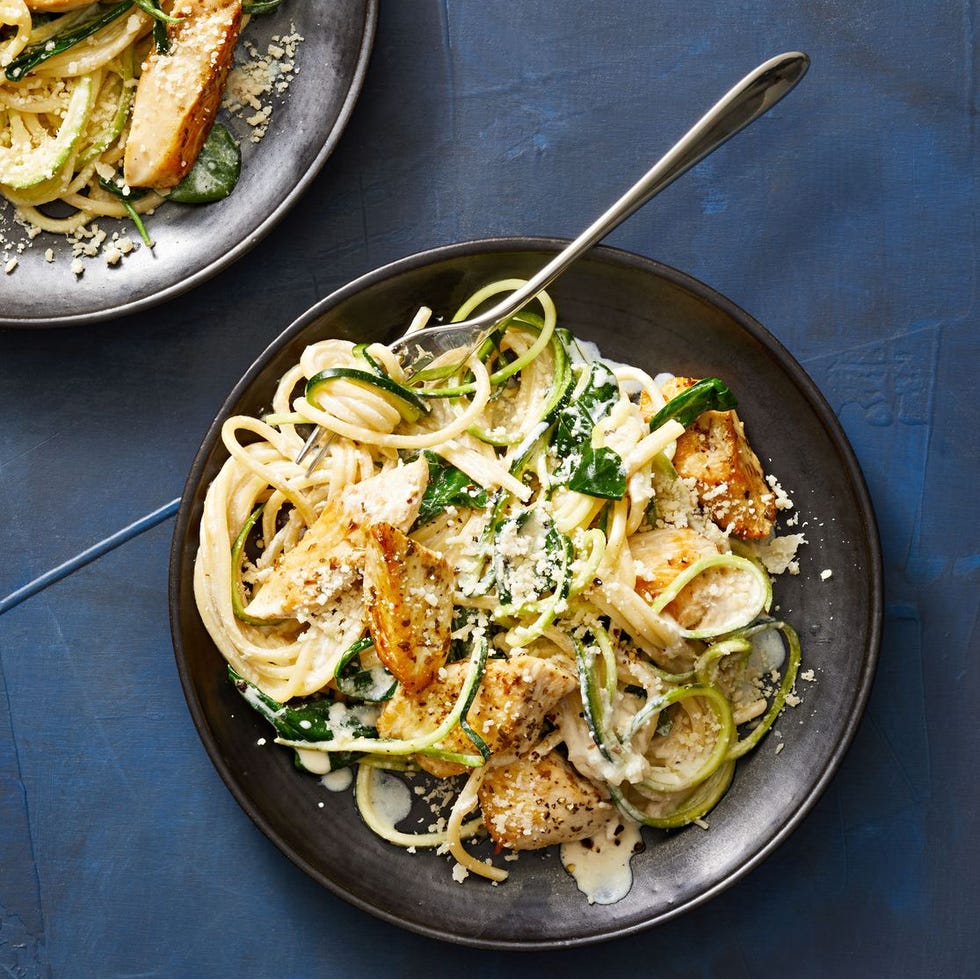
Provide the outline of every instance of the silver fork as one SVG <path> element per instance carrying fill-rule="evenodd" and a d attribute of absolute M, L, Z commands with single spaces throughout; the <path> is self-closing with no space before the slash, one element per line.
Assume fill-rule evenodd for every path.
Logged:
<path fill-rule="evenodd" d="M 460 322 L 430 327 L 404 335 L 389 346 L 399 357 L 407 377 L 417 373 L 436 358 L 452 351 L 461 350 L 460 362 L 464 361 L 505 321 L 516 313 L 556 279 L 577 259 L 673 181 L 774 106 L 799 82 L 809 67 L 809 57 L 801 52 L 788 52 L 769 59 L 747 75 L 732 88 L 687 131 L 657 163 L 586 229 L 523 285 L 487 311 Z M 299 464 L 319 440 L 321 429 L 315 428 L 295 461 Z M 312 471 L 321 459 L 331 440 L 326 439 L 307 470 Z"/>

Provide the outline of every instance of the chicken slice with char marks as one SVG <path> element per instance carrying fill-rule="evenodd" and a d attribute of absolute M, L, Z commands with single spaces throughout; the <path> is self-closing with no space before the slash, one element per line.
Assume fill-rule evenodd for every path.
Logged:
<path fill-rule="evenodd" d="M 407 692 L 414 693 L 426 687 L 445 663 L 450 648 L 452 631 L 454 570 L 442 555 L 418 543 L 387 522 L 371 525 L 367 535 L 364 566 L 364 598 L 372 637 L 379 657 Z"/>
<path fill-rule="evenodd" d="M 702 412 L 677 440 L 673 466 L 681 477 L 694 479 L 700 503 L 719 527 L 727 529 L 736 537 L 752 539 L 768 537 L 772 533 L 776 515 L 775 496 L 767 484 L 761 463 L 747 441 L 742 421 L 734 410 Z M 674 377 L 662 386 L 662 392 L 668 401 L 697 382 L 694 378 Z"/>
<path fill-rule="evenodd" d="M 345 489 L 343 497 L 330 502 L 294 548 L 286 552 L 246 608 L 247 614 L 260 618 L 293 618 L 315 624 L 346 596 L 356 594 L 357 604 L 362 607 L 363 569 L 368 526 L 381 521 L 405 532 L 415 522 L 428 479 L 428 465 L 423 457 L 413 463 L 388 469 Z"/>
<path fill-rule="evenodd" d="M 169 13 L 182 20 L 166 26 L 171 48 L 166 53 L 152 48 L 143 65 L 134 102 L 124 161 L 124 176 L 128 186 L 161 189 L 171 188 L 181 181 L 194 163 L 213 124 L 232 62 L 242 19 L 242 0 L 178 0 Z"/>

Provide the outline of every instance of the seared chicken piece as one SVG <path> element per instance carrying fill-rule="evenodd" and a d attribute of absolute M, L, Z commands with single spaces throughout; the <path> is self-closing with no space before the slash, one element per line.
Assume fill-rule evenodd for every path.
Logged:
<path fill-rule="evenodd" d="M 673 464 L 680 476 L 694 479 L 700 503 L 718 526 L 741 538 L 766 538 L 772 533 L 776 514 L 774 494 L 768 486 L 759 460 L 746 439 L 742 422 L 734 410 L 724 411 L 706 411 L 697 418 L 678 439 Z M 669 400 L 695 383 L 695 379 L 677 377 L 663 385 L 663 394 Z"/>
<path fill-rule="evenodd" d="M 387 522 L 371 525 L 368 532 L 364 564 L 364 598 L 372 637 L 379 657 L 408 693 L 414 693 L 426 687 L 445 663 L 450 648 L 452 627 L 454 570 L 442 555 L 418 543 Z"/>
<path fill-rule="evenodd" d="M 538 740 L 545 717 L 565 695 L 577 687 L 577 677 L 561 663 L 523 654 L 508 660 L 488 660 L 481 685 L 467 715 L 467 722 L 485 742 L 492 753 L 527 751 Z M 444 667 L 434 681 L 419 693 L 411 694 L 400 687 L 384 706 L 377 722 L 379 734 L 387 738 L 410 739 L 434 730 L 449 714 L 459 697 L 467 669 L 467 663 L 455 662 Z M 467 771 L 463 766 L 440 759 L 416 756 L 419 766 L 437 777 L 446 777 Z M 448 751 L 472 754 L 476 748 L 458 725 L 437 747 Z"/>
<path fill-rule="evenodd" d="M 610 803 L 604 801 L 594 785 L 578 773 L 562 755 L 553 750 L 542 758 L 533 751 L 508 764 L 492 767 L 479 788 L 479 799 L 486 827 L 496 845 L 514 850 L 530 850 L 583 839 L 602 832 L 614 811 Z"/>
<path fill-rule="evenodd" d="M 242 0 L 179 0 L 170 12 L 182 21 L 166 26 L 171 48 L 167 54 L 152 50 L 143 64 L 134 102 L 124 161 L 124 176 L 127 184 L 134 187 L 169 188 L 178 184 L 194 163 L 213 124 L 220 103 L 241 25 Z"/>
<path fill-rule="evenodd" d="M 630 549 L 636 569 L 636 590 L 646 598 L 653 599 L 671 583 L 681 572 L 703 558 L 718 554 L 719 550 L 716 544 L 689 528 L 675 528 L 671 527 L 638 533 L 629 539 Z"/>
<path fill-rule="evenodd" d="M 385 470 L 377 475 L 345 489 L 343 507 L 355 522 L 364 527 L 369 524 L 385 523 L 393 525 L 406 532 L 417 519 L 423 496 L 428 483 L 429 468 L 426 459 L 421 456 L 413 462 Z"/>
<path fill-rule="evenodd" d="M 415 521 L 428 479 L 428 462 L 421 458 L 411 464 L 386 470 L 345 490 L 344 497 L 327 505 L 297 545 L 285 554 L 246 608 L 247 614 L 261 618 L 292 617 L 304 622 L 314 622 L 328 615 L 342 596 L 355 595 L 357 604 L 363 607 L 362 594 L 364 551 L 368 526 L 379 520 L 406 531 Z"/>
<path fill-rule="evenodd" d="M 689 528 L 663 528 L 636 534 L 630 540 L 630 549 L 636 571 L 635 589 L 642 597 L 651 602 L 683 571 L 703 558 L 719 554 L 719 549 L 715 544 Z M 701 574 L 688 584 L 665 608 L 684 628 L 693 627 L 703 613 L 704 591 L 710 589 L 710 579 Z"/>

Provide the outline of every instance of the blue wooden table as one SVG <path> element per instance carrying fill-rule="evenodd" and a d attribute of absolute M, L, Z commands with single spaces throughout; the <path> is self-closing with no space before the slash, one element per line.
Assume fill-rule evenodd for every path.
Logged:
<path fill-rule="evenodd" d="M 980 828 L 977 604 L 980 558 L 977 524 L 978 437 L 977 4 L 972 0 L 691 3 L 686 0 L 495 4 L 448 0 L 383 0 L 367 81 L 344 138 L 296 209 L 240 262 L 187 295 L 131 318 L 49 331 L 0 330 L 0 599 L 129 526 L 122 543 L 0 615 L 0 974 L 20 977 L 457 975 L 492 976 L 518 969 L 575 975 L 740 976 L 980 976 Z M 770 55 L 795 48 L 810 53 L 811 73 L 781 105 L 667 191 L 608 241 L 687 271 L 744 306 L 788 347 L 826 395 L 854 445 L 875 502 L 885 559 L 886 617 L 881 661 L 866 716 L 837 776 L 797 832 L 760 867 L 708 904 L 641 935 L 585 949 L 527 954 L 478 952 L 410 934 L 354 909 L 307 879 L 254 828 L 222 784 L 198 740 L 177 680 L 168 627 L 167 568 L 172 519 L 142 519 L 178 496 L 200 438 L 227 392 L 265 345 L 315 300 L 361 273 L 425 247 L 499 234 L 575 235 L 736 79 Z"/>

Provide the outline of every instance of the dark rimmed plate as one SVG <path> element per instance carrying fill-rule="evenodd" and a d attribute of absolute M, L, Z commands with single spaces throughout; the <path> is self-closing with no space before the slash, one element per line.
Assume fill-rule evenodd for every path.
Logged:
<path fill-rule="evenodd" d="M 358 340 L 389 339 L 422 303 L 448 315 L 476 288 L 496 278 L 526 275 L 542 266 L 561 244 L 537 238 L 462 243 L 408 258 L 363 277 L 323 300 L 284 332 L 260 357 L 224 403 L 195 460 L 178 514 L 171 561 L 171 623 L 178 667 L 192 717 L 217 770 L 251 819 L 297 866 L 344 899 L 388 921 L 430 936 L 479 947 L 532 949 L 589 943 L 638 931 L 696 906 L 730 885 L 765 858 L 799 823 L 831 778 L 854 734 L 868 695 L 879 647 L 882 606 L 880 555 L 873 513 L 858 464 L 832 411 L 800 366 L 764 328 L 722 296 L 682 273 L 634 255 L 600 247 L 581 260 L 551 288 L 563 325 L 597 343 L 608 358 L 636 363 L 648 371 L 722 376 L 736 394 L 753 446 L 795 501 L 800 527 L 810 541 L 800 554 L 801 574 L 778 579 L 775 593 L 780 615 L 796 625 L 803 641 L 804 671 L 812 670 L 814 679 L 797 683 L 802 702 L 790 710 L 756 751 L 739 762 L 733 786 L 709 817 L 710 831 L 694 827 L 670 833 L 645 831 L 646 850 L 633 859 L 634 886 L 619 904 L 591 907 L 561 866 L 556 850 L 521 855 L 506 883 L 495 888 L 475 879 L 456 884 L 447 858 L 430 853 L 410 854 L 380 841 L 361 823 L 349 793 L 332 794 L 293 769 L 289 752 L 256 743 L 270 734 L 266 723 L 246 709 L 225 677 L 223 661 L 204 629 L 193 602 L 192 571 L 204 494 L 226 456 L 218 431 L 229 414 L 262 412 L 277 382 L 307 343 L 332 335 Z"/>
<path fill-rule="evenodd" d="M 136 312 L 189 290 L 237 260 L 264 237 L 300 196 L 328 158 L 345 127 L 363 83 L 375 32 L 378 0 L 287 0 L 274 14 L 252 18 L 241 38 L 265 53 L 271 38 L 299 34 L 303 39 L 295 51 L 296 74 L 285 94 L 262 97 L 274 107 L 268 131 L 257 144 L 250 141 L 251 128 L 240 118 L 219 114 L 241 143 L 243 159 L 242 176 L 232 196 L 204 207 L 163 205 L 146 221 L 155 245 L 153 252 L 141 245 L 114 268 L 102 258 L 84 259 L 85 273 L 77 279 L 71 271 L 71 246 L 59 235 L 41 234 L 19 255 L 17 269 L 4 277 L 0 294 L 0 326 L 41 327 L 98 321 Z M 8 240 L 19 241 L 24 235 L 13 222 L 13 208 L 0 198 L 0 228 Z M 139 241 L 132 223 L 98 218 L 97 225 L 111 236 L 115 231 Z M 50 247 L 55 261 L 48 263 L 44 254 Z M 16 254 L 8 247 L 0 247 L 0 253 Z"/>

